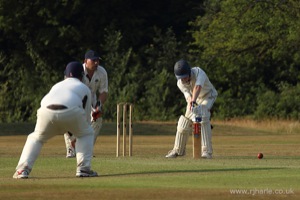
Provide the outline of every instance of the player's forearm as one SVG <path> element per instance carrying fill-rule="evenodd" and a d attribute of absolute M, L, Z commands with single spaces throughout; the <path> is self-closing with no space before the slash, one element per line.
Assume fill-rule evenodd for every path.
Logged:
<path fill-rule="evenodd" d="M 102 105 L 106 102 L 108 94 L 107 92 L 103 92 L 100 94 L 99 95 L 98 99 L 99 99 Z"/>
<path fill-rule="evenodd" d="M 196 102 L 197 99 L 200 93 L 202 87 L 200 85 L 196 85 L 193 90 L 192 99 L 191 97 L 191 102 Z"/>

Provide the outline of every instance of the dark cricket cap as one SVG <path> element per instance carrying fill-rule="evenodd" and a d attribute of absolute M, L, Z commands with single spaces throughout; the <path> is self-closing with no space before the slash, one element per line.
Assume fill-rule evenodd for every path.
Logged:
<path fill-rule="evenodd" d="M 89 59 L 93 60 L 97 59 L 101 60 L 101 58 L 99 54 L 95 51 L 91 50 L 88 50 L 85 54 L 85 59 Z"/>
<path fill-rule="evenodd" d="M 71 77 L 81 79 L 83 77 L 84 71 L 83 66 L 80 62 L 74 61 L 69 63 L 68 63 L 65 70 L 65 76 L 67 77 Z"/>

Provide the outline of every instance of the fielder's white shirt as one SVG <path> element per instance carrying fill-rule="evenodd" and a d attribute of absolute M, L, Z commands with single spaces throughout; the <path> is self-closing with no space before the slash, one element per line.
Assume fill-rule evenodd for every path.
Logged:
<path fill-rule="evenodd" d="M 86 69 L 85 62 L 83 65 L 85 75 L 82 82 L 86 85 L 87 85 L 90 90 L 92 94 L 92 103 L 93 107 L 95 106 L 98 99 L 98 97 L 97 95 L 104 92 L 108 92 L 108 79 L 106 70 L 102 67 L 103 66 L 98 65 L 97 70 L 96 69 L 90 81 L 86 74 L 88 74 Z"/>
<path fill-rule="evenodd" d="M 51 89 L 47 95 L 45 95 L 41 102 L 41 107 L 46 107 L 49 105 L 54 104 L 63 105 L 69 108 L 70 109 L 74 107 L 79 107 L 83 108 L 83 102 L 82 102 L 85 97 L 87 97 L 87 99 L 86 104 L 84 109 L 86 113 L 87 119 L 89 121 L 91 120 L 90 116 L 91 110 L 91 93 L 88 87 L 79 80 L 80 79 L 74 78 L 67 78 L 55 84 Z"/>
<path fill-rule="evenodd" d="M 198 99 L 202 99 L 203 97 L 209 93 L 211 93 L 213 96 L 217 96 L 218 93 L 217 92 L 206 74 L 201 68 L 197 67 L 193 67 L 192 69 L 191 67 L 191 79 L 189 83 L 190 84 L 183 84 L 181 79 L 180 78 L 177 82 L 178 89 L 179 88 L 184 95 L 186 99 L 187 100 L 192 97 L 193 88 L 197 85 L 200 85 L 202 88 L 198 97 Z"/>

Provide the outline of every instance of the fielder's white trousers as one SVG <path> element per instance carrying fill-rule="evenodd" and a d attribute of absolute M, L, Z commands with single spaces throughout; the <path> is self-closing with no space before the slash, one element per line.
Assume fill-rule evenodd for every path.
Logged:
<path fill-rule="evenodd" d="M 68 131 L 74 134 L 77 138 L 76 147 L 77 171 L 82 170 L 90 170 L 91 166 L 91 161 L 93 154 L 94 131 L 90 124 L 87 120 L 84 109 L 77 107 L 61 110 L 51 110 L 47 108 L 40 108 L 37 112 L 37 120 L 34 132 L 28 135 L 27 140 L 23 149 L 20 159 L 16 168 L 17 171 L 24 169 L 31 171 L 44 143 L 54 136 L 59 134 L 63 134 Z"/>
<path fill-rule="evenodd" d="M 101 128 L 102 128 L 102 117 L 98 118 L 96 121 L 92 121 L 91 124 L 91 125 L 94 131 L 94 143 L 95 145 L 98 136 L 99 136 Z"/>

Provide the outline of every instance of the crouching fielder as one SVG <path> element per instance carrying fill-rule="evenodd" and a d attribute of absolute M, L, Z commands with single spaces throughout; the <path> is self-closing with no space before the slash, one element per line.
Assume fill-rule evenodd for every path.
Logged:
<path fill-rule="evenodd" d="M 213 151 L 212 144 L 212 137 L 210 119 L 211 114 L 210 111 L 216 99 L 218 94 L 205 72 L 201 68 L 197 67 L 191 68 L 187 61 L 182 59 L 175 63 L 174 70 L 175 75 L 177 79 L 177 85 L 178 87 L 184 95 L 187 102 L 187 105 L 185 115 L 181 115 L 178 121 L 177 129 L 174 146 L 172 150 L 167 153 L 166 158 L 174 158 L 185 155 L 185 150 L 189 135 L 192 133 L 192 121 L 195 117 L 195 112 L 196 114 L 200 110 L 200 114 L 202 119 L 201 124 L 201 139 L 202 153 L 201 157 L 211 159 Z M 199 109 L 196 109 L 196 104 Z"/>
<path fill-rule="evenodd" d="M 63 134 L 68 131 L 72 132 L 76 136 L 77 140 L 76 147 L 77 151 L 76 158 L 77 163 L 76 174 L 77 177 L 94 177 L 99 175 L 96 172 L 91 170 L 91 163 L 93 152 L 93 143 L 94 135 L 93 130 L 90 124 L 91 93 L 88 87 L 81 82 L 83 74 L 83 69 L 80 62 L 70 62 L 67 66 L 65 72 L 65 80 L 58 83 L 53 86 L 47 95 L 45 95 L 41 102 L 41 106 L 37 112 L 37 120 L 34 132 L 28 135 L 13 178 L 20 179 L 28 178 L 34 164 L 40 153 L 44 143 L 58 134 Z"/>

